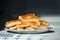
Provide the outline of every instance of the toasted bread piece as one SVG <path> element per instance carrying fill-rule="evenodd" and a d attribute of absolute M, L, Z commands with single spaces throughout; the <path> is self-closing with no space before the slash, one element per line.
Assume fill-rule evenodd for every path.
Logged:
<path fill-rule="evenodd" d="M 27 19 L 32 18 L 36 15 L 34 14 L 24 14 L 26 15 L 19 16 L 18 19 L 22 19 L 20 18 L 24 19 Z"/>
<path fill-rule="evenodd" d="M 7 24 L 4 26 L 9 27 L 13 26 L 17 24 L 21 24 L 21 21 L 19 20 L 11 20 L 5 23 Z"/>
<path fill-rule="evenodd" d="M 17 27 L 17 30 L 26 30 L 20 27 Z"/>
<path fill-rule="evenodd" d="M 30 26 L 30 23 L 29 22 L 23 22 L 19 25 L 17 26 L 19 27 L 23 27 L 21 28 L 26 27 Z"/>
<path fill-rule="evenodd" d="M 24 21 L 28 21 L 33 22 L 39 21 L 39 19 L 36 15 L 35 17 L 35 14 L 27 14 L 25 15 L 19 16 L 19 18 L 18 19 L 24 22 Z"/>
<path fill-rule="evenodd" d="M 36 30 L 32 27 L 28 27 L 24 30 Z"/>
<path fill-rule="evenodd" d="M 16 26 L 12 26 L 10 27 L 9 28 L 9 29 L 14 30 L 18 29 L 17 28 Z"/>

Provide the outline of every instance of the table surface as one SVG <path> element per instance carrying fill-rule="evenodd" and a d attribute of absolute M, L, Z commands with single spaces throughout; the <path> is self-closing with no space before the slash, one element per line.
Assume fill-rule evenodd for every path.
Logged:
<path fill-rule="evenodd" d="M 11 38 L 18 38 L 22 40 L 30 40 L 28 39 L 33 40 L 60 40 L 60 17 L 56 16 L 52 17 L 49 16 L 49 17 L 44 16 L 46 17 L 41 17 L 47 19 L 47 21 L 51 24 L 49 25 L 54 25 L 52 27 L 54 32 L 50 32 L 41 34 L 21 34 L 11 33 L 7 32 L 7 30 L 0 31 L 0 40 L 1 40 L 3 36 L 4 39 L 5 36 L 5 40 L 7 38 L 13 39 Z M 53 20 L 54 20 L 54 21 L 53 22 Z"/>

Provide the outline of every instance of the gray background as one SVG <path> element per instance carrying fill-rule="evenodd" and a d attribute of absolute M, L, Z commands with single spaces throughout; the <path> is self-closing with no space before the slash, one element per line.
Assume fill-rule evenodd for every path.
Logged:
<path fill-rule="evenodd" d="M 9 15 L 14 14 L 18 14 L 20 12 L 29 11 L 33 11 L 34 13 L 34 11 L 39 13 L 37 14 L 44 15 L 48 15 L 52 14 L 55 15 L 55 14 L 59 15 L 60 11 L 60 1 L 58 0 L 4 0 L 0 1 L 1 6 L 0 4 L 0 9 L 1 15 L 3 12 L 4 16 L 6 13 L 7 15 L 11 14 Z M 5 13 L 5 14 L 4 15 L 4 13 Z M 20 13 L 20 14 L 21 14 L 22 13 Z"/>

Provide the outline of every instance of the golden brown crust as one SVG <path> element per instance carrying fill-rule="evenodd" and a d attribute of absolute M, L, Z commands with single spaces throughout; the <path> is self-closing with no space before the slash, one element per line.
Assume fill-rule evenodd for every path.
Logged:
<path fill-rule="evenodd" d="M 36 14 L 27 14 L 22 16 L 21 17 L 20 15 L 18 19 L 22 21 L 39 21 L 38 17 L 36 16 L 34 15 Z"/>
<path fill-rule="evenodd" d="M 28 13 L 30 14 L 27 14 L 20 16 L 19 17 L 17 20 L 11 20 L 7 22 L 6 23 L 6 27 L 12 30 L 16 29 L 17 30 L 44 30 L 48 29 L 49 25 L 50 26 L 48 22 L 41 18 L 40 18 L 34 14 L 32 13 Z"/>
<path fill-rule="evenodd" d="M 6 23 L 6 27 L 8 27 L 13 26 L 17 24 L 21 24 L 21 21 L 19 20 L 11 20 L 7 22 Z"/>
<path fill-rule="evenodd" d="M 19 27 L 17 27 L 17 30 L 25 30 L 23 28 Z"/>

